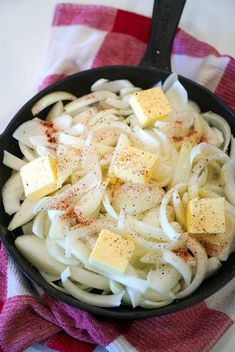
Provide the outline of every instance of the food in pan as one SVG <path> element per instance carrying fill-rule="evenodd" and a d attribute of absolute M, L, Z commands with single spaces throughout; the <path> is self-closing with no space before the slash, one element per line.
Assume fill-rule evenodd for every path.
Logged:
<path fill-rule="evenodd" d="M 121 304 L 146 308 L 158 308 L 192 294 L 208 276 L 216 272 L 234 249 L 235 209 L 235 186 L 234 182 L 235 154 L 235 143 L 228 124 L 222 117 L 212 112 L 202 112 L 197 104 L 189 100 L 187 92 L 178 79 L 177 74 L 171 74 L 166 81 L 144 91 L 127 80 L 109 81 L 101 78 L 91 86 L 91 93 L 79 98 L 67 92 L 53 92 L 41 98 L 32 108 L 33 119 L 20 125 L 12 136 L 18 141 L 22 157 L 17 157 L 5 150 L 3 163 L 12 169 L 12 175 L 3 187 L 2 196 L 5 211 L 13 216 L 8 227 L 10 231 L 22 229 L 23 233 L 15 239 L 15 246 L 52 286 L 88 304 L 104 307 L 115 307 Z M 40 119 L 40 112 L 53 104 L 45 120 Z"/>

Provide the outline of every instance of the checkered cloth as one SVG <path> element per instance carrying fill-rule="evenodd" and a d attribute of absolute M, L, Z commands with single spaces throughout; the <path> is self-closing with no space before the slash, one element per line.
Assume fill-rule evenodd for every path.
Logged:
<path fill-rule="evenodd" d="M 0 351 L 19 352 L 36 342 L 41 342 L 46 346 L 62 352 L 93 351 L 97 345 L 104 346 L 110 352 L 134 351 L 183 352 L 204 352 L 209 350 L 232 324 L 235 317 L 235 280 L 208 299 L 183 311 L 165 316 L 136 321 L 121 322 L 94 317 L 87 313 L 57 301 L 43 292 L 35 290 L 18 270 L 6 253 L 2 245 L 0 251 Z M 50 49 L 40 89 L 61 78 L 76 72 L 93 67 L 120 64 L 138 64 L 144 53 L 150 29 L 150 18 L 109 7 L 62 4 L 56 7 L 53 23 Z M 228 56 L 219 54 L 215 49 L 203 42 L 197 40 L 179 28 L 174 41 L 172 53 L 172 64 L 173 70 L 200 83 L 213 91 L 235 110 L 235 60 Z"/>

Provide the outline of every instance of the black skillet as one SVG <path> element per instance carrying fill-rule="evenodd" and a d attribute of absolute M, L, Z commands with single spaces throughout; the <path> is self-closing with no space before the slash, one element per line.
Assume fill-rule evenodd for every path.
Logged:
<path fill-rule="evenodd" d="M 16 142 L 12 137 L 14 130 L 26 120 L 32 119 L 31 108 L 40 98 L 48 93 L 58 90 L 62 90 L 70 92 L 79 97 L 88 93 L 91 85 L 99 78 L 105 78 L 110 80 L 121 79 L 128 79 L 135 85 L 145 89 L 151 87 L 157 82 L 166 78 L 170 73 L 171 69 L 170 60 L 170 56 L 172 41 L 184 6 L 185 0 L 160 0 L 155 1 L 150 38 L 145 55 L 139 66 L 125 66 L 103 67 L 82 72 L 68 77 L 50 86 L 42 91 L 25 104 L 10 123 L 4 133 L 0 136 L 1 158 L 2 161 L 3 149 L 20 156 L 19 149 Z M 16 230 L 10 233 L 6 228 L 9 222 L 10 218 L 4 211 L 2 203 L 0 208 L 1 220 L 0 229 L 2 240 L 8 252 L 20 269 L 30 280 L 34 282 L 52 296 L 66 303 L 96 315 L 122 319 L 136 319 L 162 315 L 174 312 L 188 307 L 208 297 L 223 287 L 234 277 L 235 271 L 235 253 L 230 255 L 227 261 L 225 261 L 218 273 L 205 281 L 202 284 L 193 294 L 179 301 L 172 302 L 172 304 L 162 308 L 149 310 L 138 308 L 133 309 L 129 307 L 107 308 L 98 308 L 78 301 L 70 296 L 59 291 L 50 286 L 17 250 L 14 245 L 14 241 L 17 236 L 21 234 L 21 230 Z M 235 117 L 230 108 L 223 103 L 220 99 L 205 88 L 184 77 L 180 77 L 180 80 L 186 89 L 190 99 L 198 103 L 202 111 L 206 111 L 211 110 L 223 116 L 228 122 L 235 136 Z M 1 164 L 0 169 L 0 182 L 1 188 L 10 175 L 9 169 Z M 43 111 L 40 115 L 41 119 L 46 116 L 47 111 Z"/>

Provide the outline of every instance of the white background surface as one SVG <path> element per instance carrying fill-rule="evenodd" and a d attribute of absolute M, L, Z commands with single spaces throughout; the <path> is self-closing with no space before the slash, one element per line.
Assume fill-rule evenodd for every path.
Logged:
<path fill-rule="evenodd" d="M 36 92 L 45 60 L 50 38 L 50 25 L 53 17 L 54 7 L 58 0 L 0 0 L 0 95 L 1 103 L 0 126 L 0 133 L 21 106 Z M 235 6 L 235 0 L 188 0 L 179 26 L 196 37 L 209 43 L 222 53 L 235 56 L 235 26 L 234 22 Z M 69 2 L 76 3 L 110 5 L 120 8 L 136 12 L 147 16 L 151 15 L 153 0 L 116 0 L 111 2 L 110 0 L 70 0 Z M 235 352 L 235 329 L 233 326 L 217 344 L 212 352 Z M 29 349 L 32 351 L 42 351 L 42 347 L 37 345 L 35 349 Z"/>

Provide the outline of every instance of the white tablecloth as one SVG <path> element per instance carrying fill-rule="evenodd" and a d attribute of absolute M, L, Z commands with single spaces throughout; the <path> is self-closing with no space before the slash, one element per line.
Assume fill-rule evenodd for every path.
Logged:
<path fill-rule="evenodd" d="M 50 32 L 50 25 L 53 15 L 54 7 L 58 0 L 0 0 L 0 46 L 1 50 L 0 59 L 0 95 L 1 99 L 0 132 L 1 133 L 15 113 L 36 91 L 40 80 L 40 76 L 44 63 L 49 42 Z M 188 0 L 179 26 L 197 38 L 205 41 L 212 45 L 221 53 L 235 56 L 235 43 L 234 39 L 235 31 L 234 17 L 235 11 L 235 0 Z M 152 11 L 153 0 L 116 0 L 112 2 L 108 0 L 72 0 L 68 1 L 74 3 L 109 5 L 150 16 Z M 235 352 L 235 328 L 233 325 L 212 350 L 214 352 Z M 28 352 L 45 351 L 41 345 L 36 345 L 26 351 Z"/>

